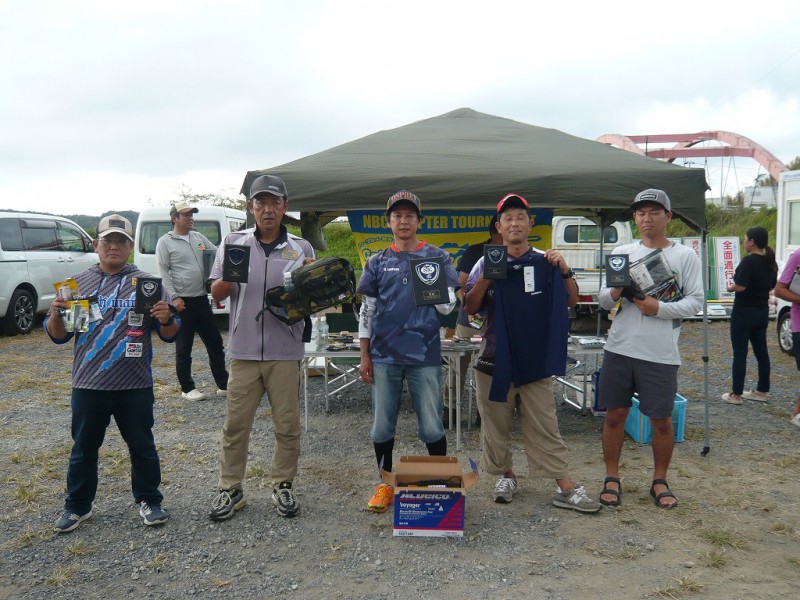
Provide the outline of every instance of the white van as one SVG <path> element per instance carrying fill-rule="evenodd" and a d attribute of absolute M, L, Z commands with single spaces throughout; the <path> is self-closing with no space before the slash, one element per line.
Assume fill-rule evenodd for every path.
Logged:
<path fill-rule="evenodd" d="M 135 238 L 134 262 L 141 270 L 156 275 L 158 271 L 155 251 L 158 240 L 173 228 L 170 216 L 170 207 L 144 208 L 138 217 Z M 194 229 L 208 238 L 217 247 L 228 233 L 237 231 L 245 226 L 246 220 L 246 213 L 240 210 L 215 206 L 197 205 L 198 211 L 194 216 Z M 209 296 L 212 305 L 212 309 L 215 314 L 230 314 L 226 301 L 218 302 L 213 301 Z"/>
<path fill-rule="evenodd" d="M 59 216 L 16 212 L 0 212 L 0 326 L 5 334 L 12 335 L 29 333 L 33 328 L 36 315 L 47 311 L 55 296 L 53 284 L 81 272 L 98 263 L 98 256 L 94 251 L 91 238 L 84 230 L 71 220 Z"/>
<path fill-rule="evenodd" d="M 601 287 L 601 269 L 604 265 L 605 256 L 611 253 L 616 247 L 633 242 L 631 226 L 629 222 L 613 222 L 605 227 L 603 233 L 603 257 L 600 252 L 600 229 L 597 224 L 582 216 L 554 216 L 552 222 L 552 248 L 559 251 L 574 271 L 579 290 L 579 305 L 585 308 L 594 309 L 597 305 L 597 296 Z"/>

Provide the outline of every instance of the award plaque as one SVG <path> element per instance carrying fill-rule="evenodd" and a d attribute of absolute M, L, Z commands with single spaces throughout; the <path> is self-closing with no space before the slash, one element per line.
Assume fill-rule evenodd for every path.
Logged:
<path fill-rule="evenodd" d="M 231 246 L 225 246 L 223 262 L 223 273 L 222 280 L 231 282 L 244 283 L 248 281 L 249 268 L 250 246 L 229 245 Z"/>
<path fill-rule="evenodd" d="M 136 292 L 134 310 L 135 313 L 148 314 L 155 304 L 162 299 L 162 279 L 157 277 L 138 277 L 136 284 Z"/>
<path fill-rule="evenodd" d="M 506 279 L 507 275 L 507 247 L 503 245 L 498 245 L 486 244 L 484 247 L 484 268 L 483 277 L 486 279 Z"/>
<path fill-rule="evenodd" d="M 631 287 L 631 278 L 629 268 L 629 256 L 626 254 L 614 254 L 606 256 L 606 287 Z"/>
<path fill-rule="evenodd" d="M 413 259 L 409 261 L 411 273 L 411 277 L 416 306 L 440 304 L 449 302 L 449 297 L 443 259 L 442 257 L 431 258 Z"/>

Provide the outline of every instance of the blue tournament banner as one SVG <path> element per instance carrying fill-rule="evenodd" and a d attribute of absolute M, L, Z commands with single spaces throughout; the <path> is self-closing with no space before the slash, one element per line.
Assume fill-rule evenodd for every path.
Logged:
<path fill-rule="evenodd" d="M 468 246 L 486 241 L 489 237 L 488 227 L 495 212 L 490 210 L 443 210 L 424 210 L 418 232 L 418 238 L 449 252 L 455 265 Z M 346 212 L 363 268 L 367 259 L 373 254 L 390 246 L 393 239 L 384 210 L 354 210 Z M 541 250 L 549 249 L 551 243 L 553 211 L 548 209 L 530 209 L 533 227 L 529 235 L 529 244 Z"/>

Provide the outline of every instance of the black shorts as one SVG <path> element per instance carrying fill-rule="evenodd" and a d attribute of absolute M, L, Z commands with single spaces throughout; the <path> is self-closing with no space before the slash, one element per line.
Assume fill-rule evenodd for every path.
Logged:
<path fill-rule="evenodd" d="M 633 394 L 638 392 L 639 408 L 642 414 L 654 419 L 671 418 L 677 391 L 677 374 L 679 366 L 659 363 L 632 358 L 605 350 L 599 384 L 599 404 L 607 408 L 618 408 L 631 407 Z"/>

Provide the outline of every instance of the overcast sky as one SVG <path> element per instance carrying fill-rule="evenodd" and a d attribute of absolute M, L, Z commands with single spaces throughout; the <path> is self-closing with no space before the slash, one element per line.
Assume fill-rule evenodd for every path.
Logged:
<path fill-rule="evenodd" d="M 389 129 L 464 107 L 593 139 L 605 133 L 646 134 L 726 130 L 748 136 L 787 163 L 800 153 L 800 5 L 797 1 L 660 3 L 637 1 L 596 2 L 412 1 L 393 3 L 374 1 L 138 0 L 134 2 L 47 0 L 0 0 L 0 208 L 89 214 L 167 204 L 181 191 L 237 196 L 246 170 L 272 167 L 384 129 Z M 722 182 L 730 194 L 765 172 L 751 159 L 709 159 L 708 181 L 717 196 Z"/>

